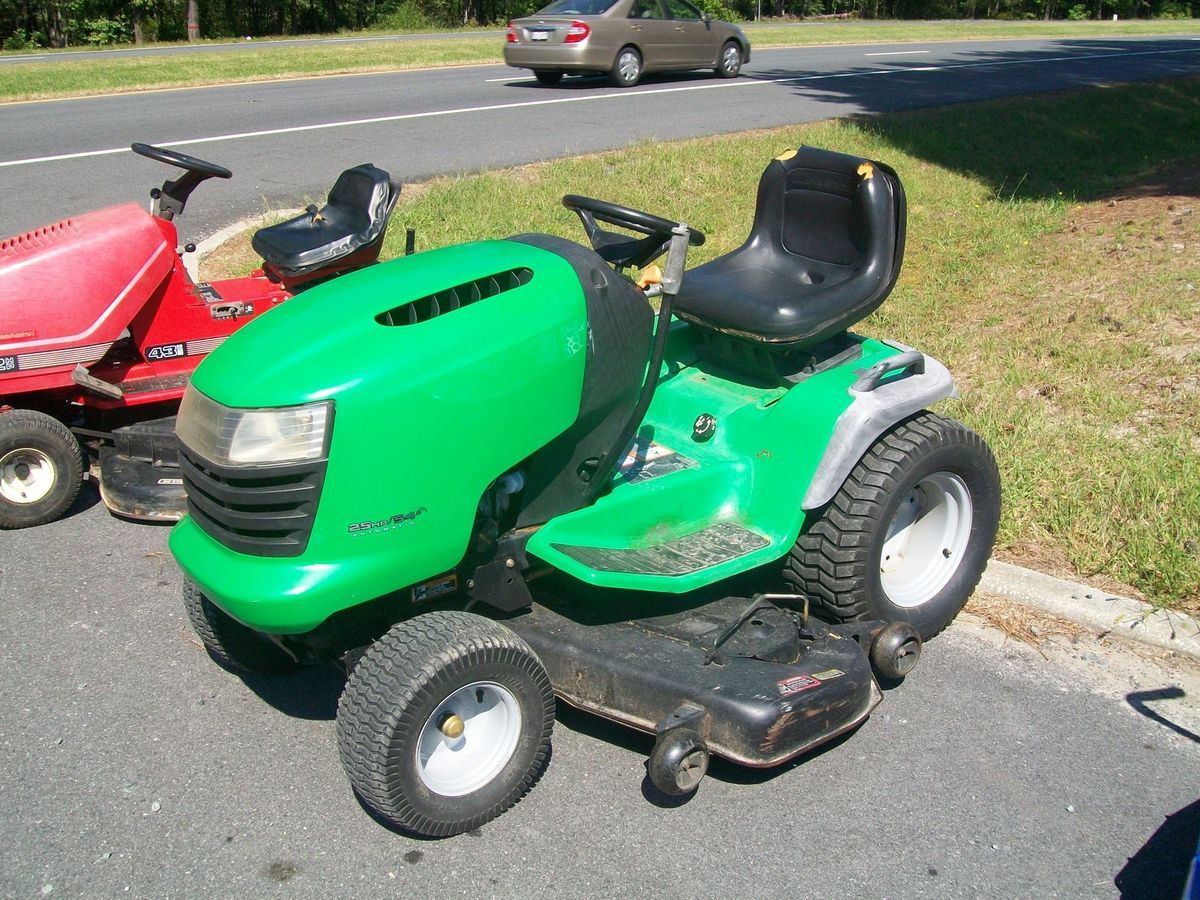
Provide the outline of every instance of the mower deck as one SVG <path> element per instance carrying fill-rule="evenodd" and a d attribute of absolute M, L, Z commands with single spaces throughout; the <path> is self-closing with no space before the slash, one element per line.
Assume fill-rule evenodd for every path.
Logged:
<path fill-rule="evenodd" d="M 101 497 L 108 508 L 118 515 L 142 521 L 173 522 L 182 518 L 186 511 L 186 496 L 178 461 L 178 447 L 175 435 L 175 415 L 133 424 L 113 431 L 113 446 L 103 445 L 99 452 L 99 486 Z"/>
<path fill-rule="evenodd" d="M 711 752 L 751 767 L 775 766 L 862 723 L 882 698 L 865 652 L 851 632 L 811 621 L 798 629 L 799 616 L 767 602 L 728 596 L 669 615 L 644 618 L 621 618 L 623 612 L 597 622 L 605 610 L 584 598 L 534 605 L 528 613 L 505 622 L 534 649 L 549 675 L 555 694 L 569 704 L 646 732 L 662 734 L 679 725 L 700 733 Z"/>

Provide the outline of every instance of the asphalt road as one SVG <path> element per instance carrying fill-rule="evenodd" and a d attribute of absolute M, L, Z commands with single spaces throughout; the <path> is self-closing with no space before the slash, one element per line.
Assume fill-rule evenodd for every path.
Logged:
<path fill-rule="evenodd" d="M 1158 722 L 1136 712 L 1134 691 L 1170 688 L 1172 676 L 1108 672 L 1115 694 L 1069 667 L 977 626 L 957 625 L 928 646 L 922 663 L 857 732 L 799 764 L 764 774 L 717 763 L 690 803 L 660 806 L 643 792 L 647 739 L 570 710 L 561 711 L 546 776 L 515 809 L 476 832 L 443 841 L 416 841 L 378 825 L 356 802 L 339 767 L 332 719 L 342 680 L 333 668 L 246 682 L 214 665 L 191 635 L 180 602 L 180 575 L 166 550 L 167 529 L 113 520 L 100 505 L 80 503 L 71 517 L 41 528 L 3 534 L 0 565 L 0 896 L 225 896 L 368 897 L 523 896 L 1053 897 L 1170 896 L 1200 825 L 1200 748 L 1194 723 Z M 1067 654 L 1085 659 L 1096 652 L 1085 642 Z"/>
<path fill-rule="evenodd" d="M 145 197 L 172 170 L 129 153 L 132 141 L 162 144 L 230 167 L 235 179 L 200 186 L 182 221 L 183 235 L 194 240 L 266 206 L 292 207 L 305 198 L 321 199 L 341 169 L 369 159 L 405 181 L 628 145 L 637 140 L 661 140 L 782 125 L 857 112 L 879 112 L 1039 91 L 1200 73 L 1200 38 L 1125 38 L 1102 41 L 1062 40 L 880 45 L 756 50 L 743 78 L 727 82 L 703 73 L 650 78 L 636 89 L 617 90 L 598 79 L 568 79 L 555 89 L 540 86 L 523 72 L 498 65 L 323 78 L 0 106 L 0 235 L 17 233 L 96 206 Z M 603 184 L 585 190 L 603 196 Z"/>

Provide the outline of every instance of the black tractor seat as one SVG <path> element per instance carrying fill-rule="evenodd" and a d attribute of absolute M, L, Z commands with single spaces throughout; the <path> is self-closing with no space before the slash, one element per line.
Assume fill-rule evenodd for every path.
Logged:
<path fill-rule="evenodd" d="M 903 258 L 906 214 L 904 190 L 894 170 L 880 163 L 811 147 L 802 147 L 769 163 L 760 180 L 754 223 L 749 237 L 740 248 L 686 273 L 674 305 L 677 315 L 695 325 L 769 348 L 803 350 L 820 344 L 867 316 L 883 302 L 896 282 Z"/>
<path fill-rule="evenodd" d="M 307 274 L 361 250 L 382 242 L 390 214 L 400 194 L 400 183 L 392 180 L 387 172 L 367 163 L 345 170 L 339 177 L 330 191 L 326 205 L 321 209 L 311 206 L 300 216 L 259 230 L 252 238 L 253 249 L 270 265 L 289 278 Z"/>

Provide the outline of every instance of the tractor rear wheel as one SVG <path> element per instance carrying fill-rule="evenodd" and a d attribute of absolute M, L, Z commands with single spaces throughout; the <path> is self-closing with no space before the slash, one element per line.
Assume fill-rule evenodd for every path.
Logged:
<path fill-rule="evenodd" d="M 380 817 L 403 829 L 425 836 L 442 837 L 468 831 L 494 818 L 518 802 L 540 776 L 548 755 L 555 708 L 551 683 L 537 655 L 521 638 L 499 623 L 474 614 L 450 611 L 428 613 L 397 624 L 365 652 L 353 669 L 339 703 L 337 718 L 338 745 L 343 765 L 355 791 Z"/>
<path fill-rule="evenodd" d="M 83 458 L 79 442 L 67 427 L 51 416 L 33 410 L 11 410 L 0 414 L 0 529 L 18 529 L 47 523 L 61 516 L 76 498 L 82 482 Z"/>
<path fill-rule="evenodd" d="M 924 641 L 936 635 L 952 621 L 977 585 L 992 550 L 1000 516 L 1000 483 L 996 462 L 985 442 L 965 425 L 925 411 L 899 424 L 879 438 L 854 468 L 831 502 L 810 519 L 789 555 L 783 577 L 810 598 L 815 611 L 835 621 L 877 619 L 912 623 Z"/>

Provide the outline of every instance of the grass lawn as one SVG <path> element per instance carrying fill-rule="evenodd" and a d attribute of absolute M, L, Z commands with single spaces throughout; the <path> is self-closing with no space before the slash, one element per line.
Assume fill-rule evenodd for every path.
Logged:
<path fill-rule="evenodd" d="M 983 103 L 855 121 L 837 121 L 624 150 L 432 182 L 406 189 L 396 210 L 384 254 L 401 254 L 405 226 L 417 228 L 419 248 L 538 229 L 583 240 L 576 218 L 558 204 L 563 193 L 584 193 L 687 221 L 710 237 L 688 260 L 695 265 L 741 244 L 752 218 L 757 180 L 763 166 L 783 149 L 805 143 L 878 158 L 897 168 L 909 194 L 906 266 L 890 299 L 857 330 L 916 346 L 947 363 L 959 382 L 963 398 L 940 406 L 984 434 L 1000 461 L 1005 501 L 998 555 L 1004 558 L 1141 596 L 1154 603 L 1200 612 L 1200 184 L 1194 136 L 1200 132 L 1200 78 Z M 246 240 L 225 248 L 225 267 L 251 267 Z"/>
<path fill-rule="evenodd" d="M 254 51 L 233 50 L 163 56 L 99 57 L 53 59 L 54 51 L 40 51 L 50 58 L 34 62 L 0 64 L 0 102 L 285 78 L 467 64 L 500 63 L 503 43 L 495 36 L 482 37 L 468 30 L 461 36 L 399 42 L 356 42 L 311 46 L 273 46 L 270 41 L 261 42 Z M 1200 21 L 1163 19 L 1110 22 L 1024 22 L 974 21 L 835 23 L 794 24 L 767 28 L 750 26 L 749 35 L 753 48 L 820 44 L 1015 38 L 1069 37 L 1093 38 L 1137 34 L 1200 34 Z M 0 52 L 0 58 L 19 54 Z"/>

